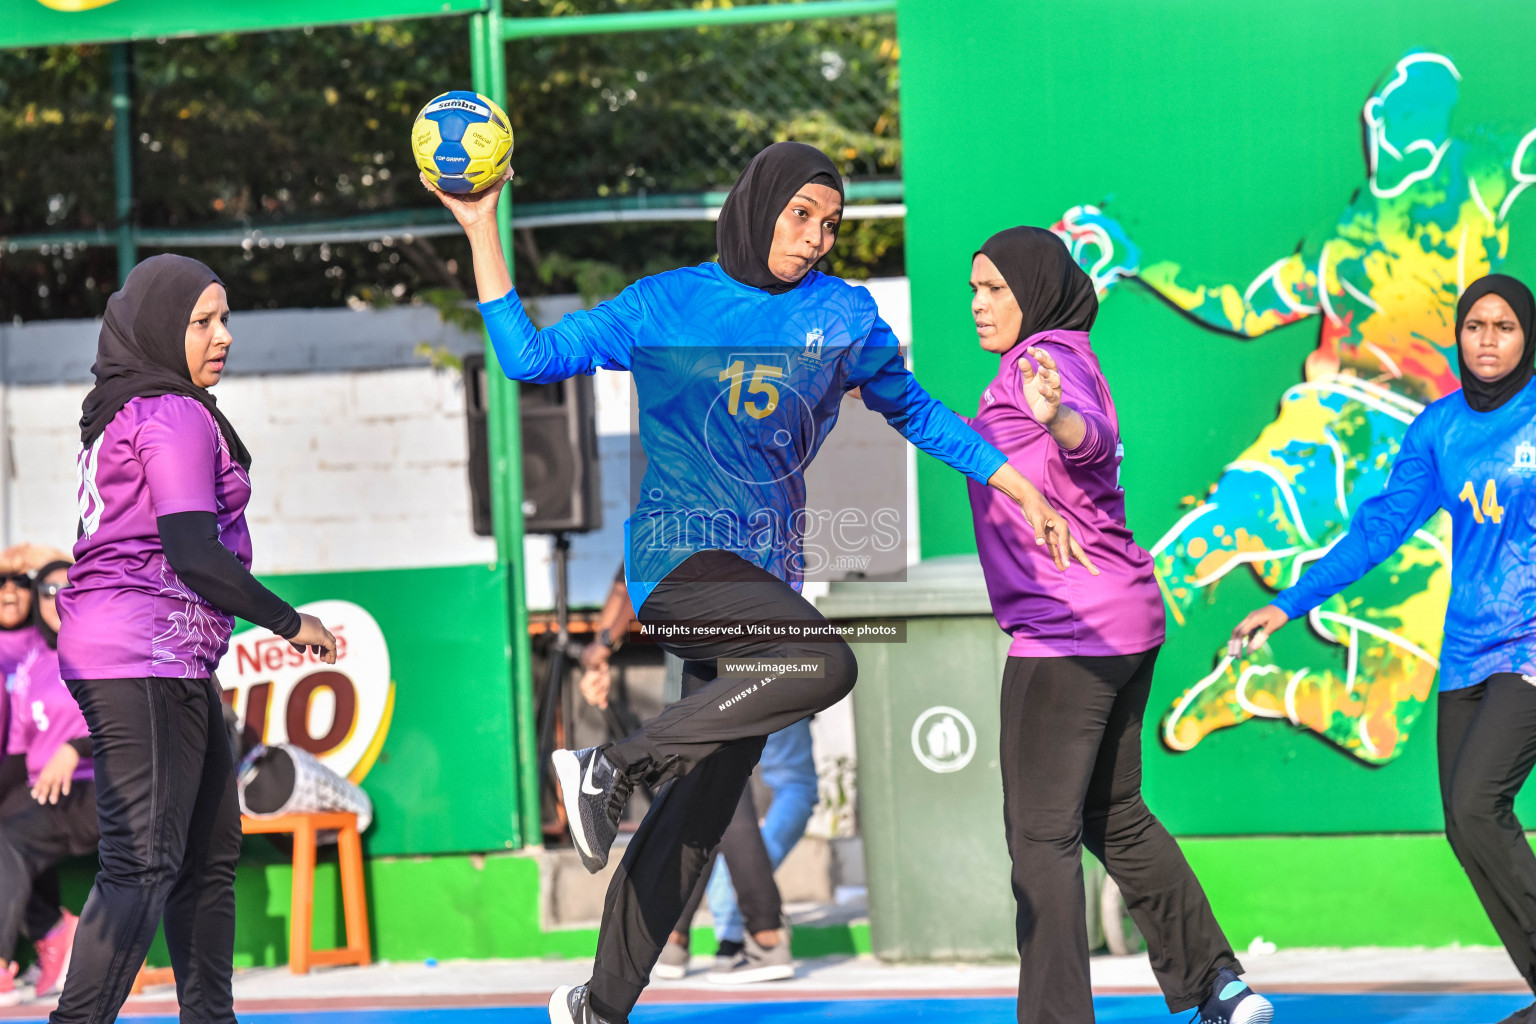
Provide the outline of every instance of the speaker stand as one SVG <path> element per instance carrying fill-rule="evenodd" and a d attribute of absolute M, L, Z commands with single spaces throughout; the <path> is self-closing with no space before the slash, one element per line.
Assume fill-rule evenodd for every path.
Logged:
<path fill-rule="evenodd" d="M 558 794 L 548 756 L 553 752 L 558 713 L 564 691 L 564 681 L 569 653 L 568 562 L 570 542 L 566 532 L 557 532 L 554 536 L 554 568 L 556 635 L 548 653 L 548 669 L 540 710 L 538 732 L 538 748 L 540 752 L 540 767 L 544 790 L 559 807 Z"/>

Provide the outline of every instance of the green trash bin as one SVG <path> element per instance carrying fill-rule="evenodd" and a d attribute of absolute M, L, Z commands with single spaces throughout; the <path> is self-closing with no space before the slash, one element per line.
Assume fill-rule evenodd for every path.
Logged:
<path fill-rule="evenodd" d="M 817 606 L 829 619 L 905 618 L 906 643 L 854 643 L 860 669 L 854 700 L 860 827 L 866 859 L 872 953 L 891 960 L 995 960 L 1016 956 L 1013 897 L 1003 823 L 998 724 L 1000 683 L 1009 641 L 994 620 L 976 555 L 932 558 L 910 568 L 905 583 L 834 582 Z"/>

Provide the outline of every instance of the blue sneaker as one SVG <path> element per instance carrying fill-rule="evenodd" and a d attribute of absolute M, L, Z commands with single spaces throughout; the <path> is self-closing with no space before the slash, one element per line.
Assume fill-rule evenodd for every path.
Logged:
<path fill-rule="evenodd" d="M 1254 992 L 1229 968 L 1221 968 L 1213 985 L 1212 994 L 1199 1006 L 1197 1019 L 1200 1024 L 1268 1024 L 1273 1020 L 1274 1012 L 1272 1004 L 1264 997 Z"/>

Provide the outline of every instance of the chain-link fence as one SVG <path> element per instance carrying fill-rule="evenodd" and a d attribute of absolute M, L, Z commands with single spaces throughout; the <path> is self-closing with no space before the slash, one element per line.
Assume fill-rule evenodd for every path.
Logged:
<path fill-rule="evenodd" d="M 517 163 L 522 197 L 533 201 L 654 192 L 690 192 L 728 186 L 752 154 L 772 142 L 792 137 L 828 151 L 851 179 L 899 176 L 900 150 L 897 47 L 894 15 L 846 19 L 703 28 L 562 39 L 515 41 L 508 46 L 509 111 L 516 127 L 540 128 L 519 136 Z"/>
<path fill-rule="evenodd" d="M 133 44 L 133 220 L 147 235 L 207 260 L 228 283 L 238 306 L 318 306 L 409 301 L 435 292 L 451 298 L 473 286 L 462 238 L 408 238 L 407 227 L 375 228 L 386 219 L 443 215 L 418 184 L 407 142 L 411 118 L 427 98 L 470 79 L 464 21 L 446 18 Z M 716 204 L 752 154 L 768 143 L 790 137 L 824 148 L 856 184 L 900 178 L 898 54 L 894 14 L 526 39 L 508 42 L 508 110 L 517 132 L 515 201 L 525 216 L 546 205 L 684 194 L 677 223 L 593 224 L 518 231 L 518 279 L 532 291 L 613 286 L 640 274 L 712 258 L 713 232 L 698 207 Z M 114 114 L 104 45 L 0 51 L 0 317 L 26 319 L 99 315 L 117 280 L 112 134 Z M 852 276 L 900 272 L 901 221 L 849 221 L 829 266 Z M 669 0 L 508 0 L 508 18 L 671 10 L 693 5 Z M 145 240 L 140 257 L 160 250 Z"/>

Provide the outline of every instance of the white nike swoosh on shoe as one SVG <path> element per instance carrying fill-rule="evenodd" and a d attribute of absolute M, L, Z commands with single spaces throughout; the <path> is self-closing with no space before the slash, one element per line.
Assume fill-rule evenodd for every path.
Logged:
<path fill-rule="evenodd" d="M 601 787 L 595 788 L 592 785 L 592 774 L 600 755 L 595 753 L 589 762 L 585 776 L 582 781 L 581 788 L 582 792 L 587 795 L 599 796 L 603 795 L 604 791 Z"/>

